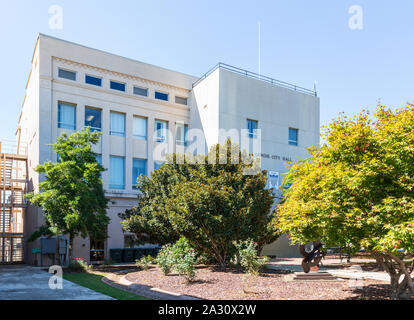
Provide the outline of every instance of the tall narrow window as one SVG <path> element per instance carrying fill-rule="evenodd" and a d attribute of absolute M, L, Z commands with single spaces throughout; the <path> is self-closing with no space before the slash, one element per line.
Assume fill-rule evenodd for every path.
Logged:
<path fill-rule="evenodd" d="M 188 126 L 187 124 L 177 123 L 176 124 L 176 144 L 179 145 L 187 145 L 187 136 Z"/>
<path fill-rule="evenodd" d="M 155 133 L 154 138 L 156 142 L 167 142 L 168 123 L 167 121 L 157 120 L 155 120 L 155 127 L 154 125 Z"/>
<path fill-rule="evenodd" d="M 147 120 L 146 118 L 138 117 L 134 117 L 133 120 L 133 137 L 136 139 L 143 140 L 147 140 Z"/>
<path fill-rule="evenodd" d="M 102 127 L 101 126 L 101 110 L 93 108 L 85 107 L 85 127 L 90 127 L 91 131 L 101 131 Z"/>
<path fill-rule="evenodd" d="M 109 170 L 110 176 L 110 180 L 109 187 L 112 189 L 125 189 L 125 161 L 124 157 L 114 156 L 110 156 L 110 166 Z"/>
<path fill-rule="evenodd" d="M 289 145 L 298 146 L 298 129 L 290 128 L 289 129 L 289 141 L 288 139 Z"/>
<path fill-rule="evenodd" d="M 248 119 L 247 121 L 248 137 L 251 138 L 256 138 L 257 136 L 257 131 L 256 131 L 258 128 L 258 123 L 257 121 Z"/>
<path fill-rule="evenodd" d="M 70 129 L 71 130 L 76 130 L 76 106 L 71 104 L 63 103 L 59 103 L 58 106 L 58 128 Z"/>
<path fill-rule="evenodd" d="M 58 77 L 61 78 L 69 80 L 76 81 L 76 72 L 72 71 L 66 70 L 59 68 L 58 71 Z"/>
<path fill-rule="evenodd" d="M 110 115 L 110 135 L 115 136 L 125 137 L 125 114 L 116 112 L 111 112 Z"/>
<path fill-rule="evenodd" d="M 134 189 L 137 189 L 137 180 L 139 176 L 144 175 L 144 176 L 147 175 L 147 160 L 143 159 L 133 159 L 132 178 L 132 185 Z"/>

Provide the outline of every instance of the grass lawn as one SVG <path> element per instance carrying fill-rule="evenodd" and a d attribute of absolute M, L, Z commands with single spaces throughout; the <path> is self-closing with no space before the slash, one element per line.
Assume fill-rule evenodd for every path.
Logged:
<path fill-rule="evenodd" d="M 70 273 L 68 274 L 64 274 L 63 277 L 64 279 L 72 282 L 95 291 L 109 296 L 118 300 L 148 300 L 148 298 L 144 297 L 122 290 L 113 287 L 106 284 L 101 281 L 103 275 L 90 273 Z"/>

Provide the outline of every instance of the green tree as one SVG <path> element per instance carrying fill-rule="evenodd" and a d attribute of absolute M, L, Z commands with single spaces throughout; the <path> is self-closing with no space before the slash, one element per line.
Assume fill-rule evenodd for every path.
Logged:
<path fill-rule="evenodd" d="M 96 160 L 96 156 L 91 147 L 99 141 L 101 133 L 97 132 L 91 132 L 88 128 L 82 131 L 74 133 L 68 136 L 64 133 L 58 138 L 55 144 L 51 145 L 59 157 L 59 163 L 46 162 L 36 167 L 36 172 L 44 176 L 44 181 L 39 184 L 39 192 L 28 193 L 27 197 L 32 204 L 41 208 L 44 212 L 45 224 L 33 235 L 32 239 L 41 235 L 62 234 L 69 235 L 71 248 L 75 236 L 90 237 L 97 240 L 104 240 L 107 236 L 107 226 L 110 220 L 106 213 L 107 205 L 109 200 L 105 197 L 100 173 L 105 170 Z M 72 253 L 70 249 L 70 258 Z"/>
<path fill-rule="evenodd" d="M 265 188 L 267 180 L 265 171 L 256 170 L 251 175 L 245 173 L 249 170 L 255 170 L 259 164 L 256 160 L 247 165 L 245 153 L 241 153 L 239 147 L 228 141 L 225 146 L 215 145 L 206 156 L 196 156 L 175 154 L 171 155 L 169 163 L 152 173 L 151 177 L 141 177 L 138 181 L 141 193 L 138 199 L 138 207 L 121 215 L 124 219 L 122 223 L 125 230 L 135 233 L 142 241 L 163 244 L 175 242 L 182 236 L 188 239 L 197 252 L 212 257 L 224 268 L 236 251 L 233 241 L 252 239 L 257 243 L 260 250 L 265 244 L 275 241 L 278 236 L 275 224 L 275 218 L 271 211 L 273 200 L 272 192 Z"/>
<path fill-rule="evenodd" d="M 413 257 L 414 243 L 414 105 L 409 105 L 393 112 L 380 105 L 372 118 L 368 111 L 363 110 L 359 115 L 352 118 L 340 117 L 327 128 L 324 136 L 327 143 L 318 148 L 310 148 L 311 158 L 292 165 L 284 183 L 292 185 L 285 194 L 284 200 L 278 207 L 278 225 L 281 231 L 289 233 L 293 242 L 302 244 L 320 238 L 328 246 L 342 246 L 354 253 L 364 247 L 390 275 L 394 298 L 404 298 L 413 294 L 413 284 L 411 276 L 414 266 Z"/>

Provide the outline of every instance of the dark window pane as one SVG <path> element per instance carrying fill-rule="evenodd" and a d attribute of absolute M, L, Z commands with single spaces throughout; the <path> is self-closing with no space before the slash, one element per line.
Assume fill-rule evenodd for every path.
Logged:
<path fill-rule="evenodd" d="M 168 101 L 168 94 L 156 91 L 155 94 L 155 99 L 164 100 L 164 101 Z"/>
<path fill-rule="evenodd" d="M 111 89 L 125 92 L 125 89 L 126 87 L 124 83 L 114 82 L 116 81 L 110 81 L 110 87 Z"/>
<path fill-rule="evenodd" d="M 76 72 L 74 72 L 58 68 L 58 77 L 66 79 L 76 81 Z"/>
<path fill-rule="evenodd" d="M 100 78 L 95 77 L 87 75 L 85 75 L 85 83 L 97 86 L 102 86 L 102 79 Z"/>
<path fill-rule="evenodd" d="M 133 89 L 133 93 L 137 95 L 144 96 L 148 96 L 148 89 L 138 87 L 134 87 Z"/>
<path fill-rule="evenodd" d="M 101 131 L 101 110 L 90 108 L 85 108 L 85 126 L 91 128 L 91 131 Z"/>

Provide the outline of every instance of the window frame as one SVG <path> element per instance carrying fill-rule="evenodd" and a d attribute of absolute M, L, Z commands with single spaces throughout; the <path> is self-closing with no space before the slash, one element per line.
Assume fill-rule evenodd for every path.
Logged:
<path fill-rule="evenodd" d="M 139 86 L 133 85 L 133 94 L 137 96 L 144 97 L 148 97 L 149 95 L 149 88 L 147 88 Z M 139 89 L 146 90 L 146 95 L 142 95 L 135 92 L 135 89 Z"/>
<path fill-rule="evenodd" d="M 58 101 L 58 115 L 57 124 L 59 129 L 64 129 L 76 131 L 77 113 L 77 104 L 70 103 L 62 101 Z M 64 123 L 58 120 L 60 120 L 60 107 L 63 103 L 63 105 L 72 106 L 74 109 L 74 120 L 73 129 L 71 126 L 70 128 L 66 127 L 63 127 L 60 125 Z"/>
<path fill-rule="evenodd" d="M 102 77 L 94 76 L 89 74 L 85 74 L 85 84 L 86 84 L 98 87 L 102 87 L 103 82 L 103 78 Z M 96 79 L 100 80 L 100 85 L 95 84 L 91 83 L 89 83 L 86 81 L 87 77 Z"/>
<path fill-rule="evenodd" d="M 175 97 L 175 102 L 176 104 L 188 106 L 188 97 L 176 96 Z M 185 101 L 185 103 L 183 103 L 177 102 L 177 98 L 180 99 L 186 100 Z"/>
<path fill-rule="evenodd" d="M 57 74 L 58 78 L 76 82 L 78 77 L 77 76 L 77 71 L 70 70 L 65 68 L 58 67 L 58 72 Z M 65 71 L 70 73 L 74 73 L 75 77 L 75 79 L 72 79 L 63 77 L 60 75 L 60 71 Z"/>
<path fill-rule="evenodd" d="M 154 141 L 160 143 L 167 143 L 168 141 L 168 134 L 169 122 L 165 120 L 155 119 L 154 122 Z M 157 130 L 157 125 L 156 127 L 157 122 L 161 123 L 165 123 L 166 124 L 165 129 L 165 135 L 164 139 L 160 140 L 160 137 L 157 136 L 157 134 L 159 130 Z"/>
<path fill-rule="evenodd" d="M 288 130 L 288 144 L 292 146 L 297 146 L 299 145 L 298 140 L 299 142 L 299 129 L 291 127 L 289 127 Z M 291 130 L 295 130 L 296 134 L 296 140 L 291 140 L 290 137 Z"/>
<path fill-rule="evenodd" d="M 154 99 L 157 100 L 163 101 L 165 102 L 169 102 L 170 96 L 170 94 L 169 93 L 157 90 L 155 90 L 154 93 Z M 157 93 L 162 95 L 166 95 L 167 96 L 167 100 L 159 98 L 157 98 Z"/>
<path fill-rule="evenodd" d="M 126 160 L 124 156 L 118 156 L 110 155 L 109 172 L 109 188 L 113 190 L 125 190 L 126 183 L 125 178 L 126 178 L 125 161 Z M 123 159 L 123 185 L 117 185 L 111 184 L 111 173 L 113 172 L 113 168 L 111 168 L 111 159 L 114 158 Z"/>
<path fill-rule="evenodd" d="M 136 180 L 139 176 L 139 174 L 136 178 L 134 182 L 134 164 L 135 160 L 142 161 L 146 162 L 145 163 L 145 172 L 144 176 L 148 176 L 148 159 L 136 158 L 132 158 L 132 189 L 136 190 L 138 189 Z"/>
<path fill-rule="evenodd" d="M 175 144 L 181 146 L 187 146 L 188 142 L 188 124 L 180 122 L 176 122 L 175 125 Z M 180 127 L 181 125 L 184 131 L 184 140 L 178 140 L 177 137 L 177 128 Z"/>
<path fill-rule="evenodd" d="M 133 115 L 133 128 L 132 133 L 133 139 L 147 141 L 148 139 L 148 118 L 146 117 L 135 115 Z M 135 118 L 137 118 L 145 120 L 145 137 L 143 140 L 143 137 L 134 134 L 135 124 Z"/>
<path fill-rule="evenodd" d="M 85 106 L 84 118 L 84 126 L 85 128 L 88 127 L 90 128 L 92 132 L 95 131 L 102 132 L 102 109 L 89 106 Z M 90 109 L 99 111 L 100 113 L 100 123 L 101 127 L 100 128 L 96 127 L 94 127 L 86 125 L 86 109 Z"/>
<path fill-rule="evenodd" d="M 250 139 L 254 139 L 257 138 L 257 132 L 255 132 L 255 130 L 257 131 L 259 126 L 259 124 L 258 120 L 254 120 L 254 119 L 247 118 L 246 120 L 247 128 L 248 131 L 247 134 Z M 257 128 L 253 129 L 253 132 L 250 132 L 249 129 L 249 122 L 254 123 L 256 123 L 256 127 Z"/>
<path fill-rule="evenodd" d="M 121 112 L 114 111 L 110 111 L 110 122 L 109 135 L 112 136 L 116 136 L 125 138 L 126 136 L 126 114 Z M 124 119 L 124 132 L 121 133 L 121 132 L 112 131 L 112 114 L 119 114 L 123 115 Z"/>
<path fill-rule="evenodd" d="M 114 80 L 110 80 L 109 88 L 112 90 L 118 91 L 121 92 L 126 92 L 127 83 L 126 85 L 126 83 Z M 115 88 L 112 87 L 112 83 L 113 84 L 123 85 L 124 89 L 122 90 Z"/>

